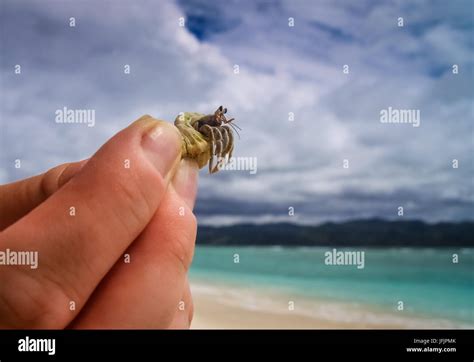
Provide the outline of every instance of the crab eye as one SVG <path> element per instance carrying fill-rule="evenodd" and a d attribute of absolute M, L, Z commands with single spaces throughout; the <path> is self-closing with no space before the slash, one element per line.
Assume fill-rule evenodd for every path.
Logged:
<path fill-rule="evenodd" d="M 223 110 L 223 106 L 222 105 L 217 109 L 222 112 Z"/>
<path fill-rule="evenodd" d="M 223 112 L 224 114 L 227 113 L 227 108 L 224 108 Z"/>

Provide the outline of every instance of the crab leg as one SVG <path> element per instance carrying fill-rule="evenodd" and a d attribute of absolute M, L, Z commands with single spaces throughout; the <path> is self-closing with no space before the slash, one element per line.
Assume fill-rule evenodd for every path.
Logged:
<path fill-rule="evenodd" d="M 221 132 L 223 139 L 223 153 L 224 157 L 226 156 L 229 146 L 229 138 L 228 134 L 229 130 L 227 126 L 222 126 Z"/>
<path fill-rule="evenodd" d="M 214 146 L 215 142 L 213 129 L 211 126 L 207 125 L 202 125 L 199 129 L 198 131 L 200 132 L 208 138 L 210 139 L 210 151 L 209 168 L 209 172 L 212 173 L 213 163 L 214 155 L 213 157 L 214 150 Z"/>
<path fill-rule="evenodd" d="M 229 140 L 228 144 L 229 146 L 226 152 L 228 154 L 228 158 L 229 160 L 232 156 L 232 155 L 234 140 L 233 133 L 231 129 L 227 126 L 222 126 L 226 128 L 228 132 Z"/>
<path fill-rule="evenodd" d="M 212 128 L 212 129 L 214 137 L 214 146 L 215 144 L 214 155 L 216 156 L 217 162 L 216 166 L 213 168 L 212 173 L 217 172 L 221 166 L 222 149 L 223 149 L 222 141 L 222 137 L 221 133 L 219 129 L 215 127 Z"/>

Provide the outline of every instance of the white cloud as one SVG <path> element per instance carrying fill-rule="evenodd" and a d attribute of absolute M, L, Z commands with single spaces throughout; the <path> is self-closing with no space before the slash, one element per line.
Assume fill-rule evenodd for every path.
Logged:
<path fill-rule="evenodd" d="M 200 194 L 209 202 L 244 201 L 249 209 L 261 203 L 284 211 L 288 202 L 317 203 L 322 194 L 332 197 L 342 217 L 346 208 L 351 214 L 354 202 L 347 193 L 374 194 L 373 204 L 361 205 L 360 215 L 384 216 L 387 201 L 374 197 L 402 194 L 407 190 L 420 197 L 418 202 L 430 201 L 442 208 L 442 195 L 453 197 L 460 203 L 472 202 L 472 115 L 472 85 L 464 74 L 472 74 L 472 45 L 468 39 L 470 32 L 458 28 L 451 18 L 467 15 L 435 5 L 430 15 L 420 15 L 421 2 L 410 6 L 398 3 L 306 1 L 213 3 L 217 18 L 210 19 L 234 25 L 202 42 L 186 29 L 178 26 L 178 18 L 185 15 L 183 9 L 173 2 L 143 1 L 117 4 L 107 1 L 84 1 L 76 3 L 38 2 L 25 4 L 7 1 L 1 20 L 9 30 L 5 44 L 6 59 L 2 64 L 4 101 L 1 109 L 5 135 L 0 181 L 4 182 L 39 172 L 58 163 L 86 157 L 116 132 L 144 113 L 172 121 L 180 111 L 208 112 L 223 103 L 242 128 L 241 139 L 236 141 L 235 156 L 258 156 L 258 174 L 228 173 L 201 177 Z M 97 119 L 95 128 L 54 124 L 54 110 L 63 106 L 96 108 Z M 382 125 L 378 119 L 380 110 L 389 106 L 421 109 L 423 125 L 418 129 L 407 126 Z M 461 75 L 452 76 L 449 67 L 454 58 L 460 65 Z M 11 169 L 14 158 L 23 158 L 25 167 L 20 171 Z M 473 207 L 463 204 L 451 214 L 458 218 Z M 23 74 L 19 77 L 12 74 L 12 64 L 23 63 Z M 463 167 L 453 172 L 449 162 L 457 156 Z M 396 26 L 397 16 L 405 16 L 407 26 L 401 29 Z M 419 212 L 416 216 L 432 220 L 443 216 Z M 77 28 L 67 27 L 67 18 L 76 16 Z M 286 23 L 289 16 L 295 17 L 296 26 L 290 29 Z M 123 75 L 123 64 L 130 64 L 133 74 Z M 342 161 L 350 158 L 350 170 L 342 169 Z M 343 64 L 350 64 L 350 74 L 342 74 Z M 240 64 L 240 75 L 233 74 L 233 64 Z M 288 122 L 288 112 L 295 113 L 295 122 Z M 444 67 L 444 75 L 437 77 L 431 75 Z M 185 10 L 206 14 L 190 5 Z M 451 14 L 445 21 L 442 13 Z"/>

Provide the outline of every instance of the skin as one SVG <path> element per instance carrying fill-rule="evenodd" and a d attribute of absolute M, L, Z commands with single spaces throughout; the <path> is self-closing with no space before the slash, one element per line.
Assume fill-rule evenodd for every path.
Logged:
<path fill-rule="evenodd" d="M 192 211 L 197 190 L 198 168 L 194 161 L 181 160 L 181 138 L 175 127 L 165 122 L 144 116 L 111 138 L 90 159 L 58 166 L 39 176 L 0 186 L 0 250 L 38 251 L 38 269 L 32 269 L 28 266 L 0 265 L 0 328 L 189 328 L 193 315 L 193 307 L 187 274 L 193 256 L 196 233 L 196 220 Z M 124 263 L 124 254 L 130 255 L 130 263 Z M 75 309 L 71 310 L 71 302 L 75 303 Z M 129 168 L 123 166 L 128 159 Z M 71 216 L 71 207 L 76 208 Z"/>

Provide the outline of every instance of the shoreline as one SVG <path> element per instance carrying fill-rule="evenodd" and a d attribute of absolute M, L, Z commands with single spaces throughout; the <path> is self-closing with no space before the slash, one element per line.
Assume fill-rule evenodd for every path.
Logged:
<path fill-rule="evenodd" d="M 207 281 L 191 278 L 191 287 L 194 304 L 194 316 L 191 329 L 409 329 L 448 328 L 473 328 L 468 325 L 464 325 L 447 319 L 434 319 L 424 316 L 418 316 L 405 312 L 387 311 L 375 308 L 369 305 L 353 304 L 332 300 L 294 296 L 293 300 L 283 293 L 276 290 L 271 292 L 255 288 L 232 285 L 228 286 L 221 282 Z"/>

